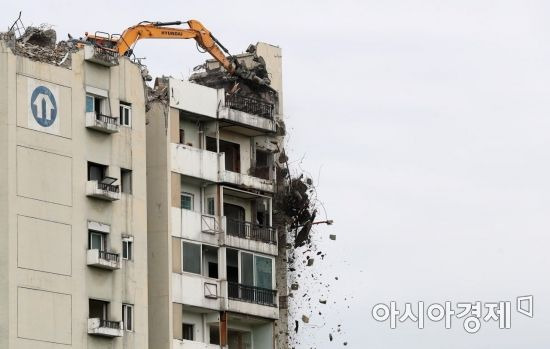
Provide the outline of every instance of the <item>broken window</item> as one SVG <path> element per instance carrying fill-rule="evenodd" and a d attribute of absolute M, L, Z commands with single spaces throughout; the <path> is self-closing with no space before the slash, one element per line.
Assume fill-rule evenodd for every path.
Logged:
<path fill-rule="evenodd" d="M 132 170 L 125 169 L 121 168 L 121 187 L 122 193 L 131 194 L 132 192 Z"/>
<path fill-rule="evenodd" d="M 260 178 L 270 180 L 271 165 L 273 156 L 270 152 L 260 150 L 256 150 L 256 163 L 254 171 L 254 176 Z"/>
<path fill-rule="evenodd" d="M 240 145 L 236 143 L 228 142 L 229 141 L 219 140 L 220 148 L 220 153 L 225 153 L 225 170 L 240 173 Z"/>
<path fill-rule="evenodd" d="M 126 103 L 121 101 L 119 106 L 120 120 L 120 124 L 124 126 L 131 127 L 132 117 L 132 108 L 130 103 Z"/>
<path fill-rule="evenodd" d="M 107 107 L 107 99 L 105 98 L 93 95 L 86 95 L 86 113 L 93 112 L 97 115 L 96 116 L 105 114 Z"/>

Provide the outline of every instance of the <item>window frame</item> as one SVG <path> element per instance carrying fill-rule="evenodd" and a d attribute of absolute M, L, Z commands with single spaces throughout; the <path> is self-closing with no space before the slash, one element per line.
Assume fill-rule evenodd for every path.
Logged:
<path fill-rule="evenodd" d="M 123 237 L 122 240 L 122 251 L 121 255 L 123 260 L 132 261 L 134 256 L 133 249 L 133 237 Z M 125 250 L 125 244 L 126 246 L 126 257 L 124 252 Z"/>
<path fill-rule="evenodd" d="M 121 168 L 120 171 L 120 189 L 121 193 L 129 195 L 133 195 L 133 171 L 130 169 Z M 126 188 L 127 190 L 128 183 L 125 185 L 125 175 L 129 175 L 129 191 L 125 191 Z"/>
<path fill-rule="evenodd" d="M 135 319 L 134 306 L 133 304 L 123 303 L 122 306 L 122 318 L 124 330 L 130 332 L 134 332 L 134 325 Z M 130 315 L 130 326 L 128 326 L 128 320 L 127 322 L 128 316 L 128 311 Z"/>
<path fill-rule="evenodd" d="M 121 101 L 119 103 L 119 124 L 122 126 L 132 128 L 132 105 L 133 104 Z M 126 123 L 124 111 L 128 112 L 127 117 L 128 115 L 128 123 Z"/>
<path fill-rule="evenodd" d="M 196 275 L 202 276 L 202 263 L 203 259 L 202 244 L 200 243 L 196 243 L 181 239 L 181 267 L 182 273 L 188 273 Z M 198 273 L 184 269 L 184 244 L 199 246 L 199 264 L 198 262 L 199 267 L 199 271 Z"/>
<path fill-rule="evenodd" d="M 183 340 L 194 341 L 195 335 L 195 324 L 188 323 L 182 322 L 182 338 Z M 185 330 L 185 326 L 189 326 L 190 329 L 191 339 L 185 338 L 186 331 Z"/>
<path fill-rule="evenodd" d="M 187 210 L 194 211 L 194 195 L 193 193 L 185 192 L 181 192 L 180 197 L 181 204 L 180 202 L 181 209 L 185 209 Z M 183 205 L 183 199 L 184 197 L 188 197 L 190 198 L 191 208 L 184 208 Z"/>
<path fill-rule="evenodd" d="M 88 250 L 92 250 L 92 236 L 95 235 L 99 236 L 101 240 L 101 247 L 98 251 L 107 251 L 107 234 L 105 233 L 94 230 L 89 229 L 88 232 Z"/>
<path fill-rule="evenodd" d="M 276 277 L 275 273 L 276 271 L 275 262 L 275 258 L 268 256 L 252 252 L 240 250 L 235 248 L 232 249 L 238 251 L 238 283 L 243 285 L 242 280 L 242 261 L 241 254 L 244 253 L 252 255 L 252 262 L 253 268 L 252 273 L 253 283 L 252 287 L 257 287 L 257 279 L 256 274 L 257 272 L 256 257 L 266 258 L 271 260 L 271 290 L 276 290 Z"/>

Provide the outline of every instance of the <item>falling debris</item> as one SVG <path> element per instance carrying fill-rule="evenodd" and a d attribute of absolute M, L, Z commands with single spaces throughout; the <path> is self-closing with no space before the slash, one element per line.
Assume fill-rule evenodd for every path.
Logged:
<path fill-rule="evenodd" d="M 336 235 L 334 234 L 332 234 L 328 237 L 332 240 L 336 240 Z"/>
<path fill-rule="evenodd" d="M 309 324 L 309 317 L 305 315 L 302 315 L 302 321 L 307 324 L 308 322 Z"/>
<path fill-rule="evenodd" d="M 299 289 L 299 285 L 298 283 L 294 283 L 291 285 L 291 289 L 295 291 Z"/>
<path fill-rule="evenodd" d="M 312 266 L 314 264 L 314 260 L 315 259 L 312 258 L 308 259 L 307 264 L 307 266 Z"/>
<path fill-rule="evenodd" d="M 319 303 L 323 304 L 327 304 L 327 300 L 323 299 L 319 299 Z"/>

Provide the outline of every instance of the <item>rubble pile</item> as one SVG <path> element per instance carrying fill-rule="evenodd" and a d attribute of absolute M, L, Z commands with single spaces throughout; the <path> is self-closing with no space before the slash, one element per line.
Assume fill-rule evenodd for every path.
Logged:
<path fill-rule="evenodd" d="M 37 27 L 27 27 L 23 35 L 16 39 L 13 32 L 0 33 L 0 38 L 8 43 L 14 54 L 37 61 L 56 65 L 67 68 L 71 68 L 71 53 L 78 50 L 71 42 L 64 41 L 56 42 L 57 35 L 54 30 L 45 25 Z"/>

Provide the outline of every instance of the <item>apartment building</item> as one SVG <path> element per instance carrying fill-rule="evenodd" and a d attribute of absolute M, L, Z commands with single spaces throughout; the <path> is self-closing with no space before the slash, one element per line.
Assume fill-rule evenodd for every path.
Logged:
<path fill-rule="evenodd" d="M 277 47 L 260 43 L 238 58 L 242 64 L 251 65 L 264 61 L 274 89 L 258 97 L 243 92 L 247 88 L 215 77 L 219 64 L 210 61 L 205 64 L 206 72 L 192 81 L 165 78 L 157 80 L 155 91 L 160 96 L 164 90 L 167 97 L 151 103 L 147 118 L 147 156 L 149 283 L 149 347 L 163 349 L 197 348 L 262 349 L 277 348 L 275 322 L 280 318 L 278 286 L 286 295 L 286 284 L 277 283 L 277 261 L 281 243 L 286 246 L 286 241 L 279 241 L 277 230 L 273 228 L 273 197 L 276 186 L 275 156 L 280 149 L 281 139 L 277 132 L 277 121 L 282 116 L 281 50 Z"/>
<path fill-rule="evenodd" d="M 13 39 L 0 40 L 0 223 L 0 347 L 9 349 L 102 348 L 148 348 L 147 268 L 146 148 L 144 85 L 139 67 L 128 60 L 106 55 L 89 46 L 80 49 L 42 45 L 31 38 L 28 45 L 18 43 Z"/>

